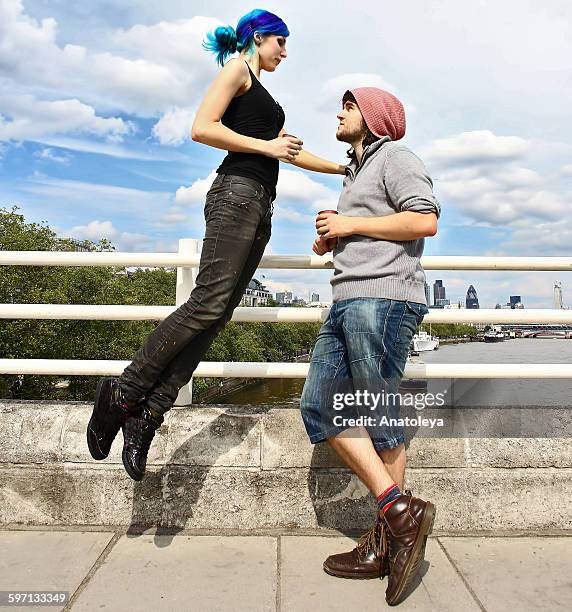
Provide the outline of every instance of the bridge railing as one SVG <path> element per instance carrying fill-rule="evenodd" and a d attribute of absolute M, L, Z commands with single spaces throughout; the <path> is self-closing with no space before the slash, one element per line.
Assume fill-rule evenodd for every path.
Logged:
<path fill-rule="evenodd" d="M 125 267 L 177 267 L 176 306 L 93 305 L 27 304 L 0 304 L 0 319 L 162 320 L 180 304 L 187 300 L 193 287 L 200 259 L 199 240 L 182 239 L 177 253 L 102 253 L 30 251 L 0 252 L 0 265 L 19 266 L 102 266 Z M 405 373 L 407 378 L 572 378 L 572 364 L 563 363 L 541 364 L 498 364 L 408 364 Z M 427 256 L 422 258 L 422 265 L 427 270 L 500 271 L 572 271 L 572 257 Z M 426 323 L 551 324 L 572 325 L 572 310 L 554 309 L 432 309 L 425 318 Z M 0 374 L 88 375 L 118 375 L 129 362 L 108 360 L 0 359 Z M 307 374 L 309 364 L 238 362 L 201 362 L 194 373 L 194 377 L 287 378 L 304 378 Z M 321 322 L 327 317 L 329 308 L 239 307 L 234 312 L 233 321 L 294 322 Z M 265 255 L 259 268 L 278 269 L 329 269 L 333 267 L 332 254 L 321 257 L 314 255 Z"/>

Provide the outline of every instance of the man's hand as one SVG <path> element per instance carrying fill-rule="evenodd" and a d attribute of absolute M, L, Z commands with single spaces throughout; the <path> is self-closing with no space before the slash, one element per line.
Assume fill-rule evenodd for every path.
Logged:
<path fill-rule="evenodd" d="M 344 237 L 352 235 L 354 231 L 353 225 L 356 218 L 330 213 L 324 213 L 317 216 L 316 221 L 316 228 L 319 235 L 324 239 L 328 239 Z"/>
<path fill-rule="evenodd" d="M 332 251 L 335 247 L 337 243 L 337 239 L 332 239 L 326 240 L 319 236 L 314 242 L 312 248 L 313 252 L 320 256 Z"/>

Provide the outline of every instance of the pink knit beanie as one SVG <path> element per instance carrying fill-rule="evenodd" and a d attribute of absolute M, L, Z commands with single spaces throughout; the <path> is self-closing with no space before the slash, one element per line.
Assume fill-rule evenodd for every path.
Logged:
<path fill-rule="evenodd" d="M 350 90 L 356 100 L 365 122 L 370 131 L 378 137 L 389 136 L 393 142 L 400 139 L 405 135 L 406 124 L 405 117 L 405 112 L 402 103 L 394 96 L 390 93 L 381 89 L 372 87 L 361 87 Z"/>

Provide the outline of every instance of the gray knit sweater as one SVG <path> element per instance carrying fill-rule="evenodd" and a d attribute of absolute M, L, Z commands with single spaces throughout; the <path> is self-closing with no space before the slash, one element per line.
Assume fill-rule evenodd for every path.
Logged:
<path fill-rule="evenodd" d="M 440 206 L 433 194 L 431 180 L 421 160 L 406 147 L 385 137 L 366 147 L 360 166 L 355 160 L 348 165 L 338 206 L 339 214 L 349 216 L 380 217 L 404 211 L 440 214 Z M 359 297 L 385 298 L 426 304 L 424 285 L 425 275 L 420 260 L 424 246 L 424 239 L 405 241 L 393 241 L 373 238 L 360 235 L 353 235 L 345 238 L 340 238 L 334 252 L 334 275 L 331 280 L 333 291 L 333 301 Z"/>

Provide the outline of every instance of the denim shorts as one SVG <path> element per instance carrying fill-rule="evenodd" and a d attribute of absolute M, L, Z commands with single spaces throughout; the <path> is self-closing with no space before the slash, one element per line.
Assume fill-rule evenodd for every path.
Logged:
<path fill-rule="evenodd" d="M 359 423 L 366 428 L 377 450 L 396 447 L 405 442 L 403 427 L 394 421 L 399 418 L 400 405 L 398 392 L 412 338 L 428 309 L 425 304 L 381 298 L 353 298 L 335 302 L 319 333 L 312 355 L 309 372 L 301 398 L 301 413 L 311 443 L 321 442 L 355 426 L 352 419 L 366 417 Z"/>

